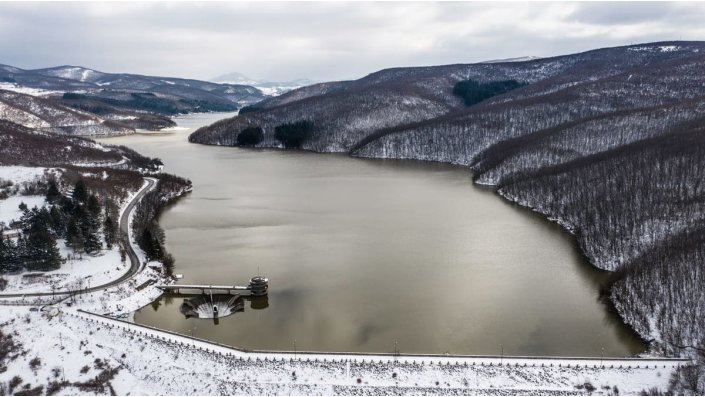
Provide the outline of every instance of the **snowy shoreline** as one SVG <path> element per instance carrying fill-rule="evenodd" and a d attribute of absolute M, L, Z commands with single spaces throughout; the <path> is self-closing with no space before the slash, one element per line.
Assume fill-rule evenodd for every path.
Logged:
<path fill-rule="evenodd" d="M 35 384 L 51 377 L 52 370 L 60 368 L 59 374 L 75 383 L 84 382 L 106 368 L 119 369 L 105 386 L 104 393 L 111 389 L 119 395 L 134 394 L 149 395 L 278 394 L 344 395 L 349 394 L 428 394 L 437 395 L 498 394 L 636 394 L 652 388 L 666 389 L 673 370 L 688 363 L 684 360 L 588 358 L 584 359 L 548 358 L 427 356 L 302 353 L 283 352 L 269 353 L 247 352 L 201 340 L 70 308 L 52 312 L 28 312 L 26 308 L 4 308 L 3 313 L 4 326 L 34 343 L 24 343 L 26 354 L 11 362 L 6 373 L 0 375 L 0 381 L 7 381 L 11 375 L 19 374 L 25 382 Z M 70 385 L 59 394 L 86 394 Z M 29 362 L 36 357 L 42 362 L 39 369 L 31 370 Z M 87 373 L 80 372 L 88 366 Z"/>
<path fill-rule="evenodd" d="M 85 374 L 93 374 L 101 368 L 89 369 L 84 375 L 82 370 L 96 360 L 117 371 L 107 384 L 104 395 L 111 390 L 120 394 L 416 394 L 580 394 L 588 393 L 605 394 L 621 393 L 634 394 L 653 388 L 665 390 L 674 370 L 690 361 L 652 358 L 623 359 L 522 357 L 391 355 L 373 354 L 264 352 L 252 352 L 131 323 L 135 311 L 149 304 L 163 293 L 153 285 L 169 282 L 158 269 L 162 265 L 153 261 L 125 283 L 63 300 L 42 312 L 25 307 L 3 307 L 0 320 L 28 351 L 8 364 L 8 371 L 0 376 L 0 382 L 8 382 L 11 375 L 19 374 L 26 382 L 43 384 L 61 366 L 61 373 L 76 384 L 88 379 Z M 142 264 L 145 260 L 144 253 L 137 247 L 131 232 L 128 239 Z M 83 390 L 67 385 L 60 394 L 81 394 Z M 36 356 L 42 361 L 41 368 L 32 370 L 29 361 Z M 26 305 L 31 303 L 22 298 L 0 303 Z M 25 325 L 33 323 L 32 331 L 27 333 Z M 130 203 L 137 193 L 133 193 L 124 202 Z"/>

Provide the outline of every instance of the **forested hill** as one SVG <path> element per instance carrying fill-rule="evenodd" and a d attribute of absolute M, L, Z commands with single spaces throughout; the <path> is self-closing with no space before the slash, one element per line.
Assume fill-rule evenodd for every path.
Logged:
<path fill-rule="evenodd" d="M 176 125 L 169 117 L 192 112 L 233 111 L 268 97 L 257 88 L 245 85 L 215 83 L 189 79 L 102 72 L 78 66 L 62 66 L 44 69 L 28 70 L 0 64 L 0 118 L 31 128 L 68 135 L 118 135 L 132 133 L 137 129 L 157 130 Z"/>
<path fill-rule="evenodd" d="M 529 85 L 490 99 L 483 104 L 536 98 L 569 88 L 583 82 L 594 82 L 639 69 L 646 65 L 691 57 L 705 50 L 705 43 L 661 43 L 596 50 L 578 54 L 520 62 L 464 64 L 428 67 L 398 68 L 383 70 L 354 81 L 319 84 L 292 91 L 276 98 L 268 99 L 242 110 L 241 115 L 199 130 L 191 136 L 192 142 L 235 146 L 237 134 L 247 126 L 257 126 L 263 129 L 263 140 L 258 146 L 276 147 L 280 143 L 274 136 L 276 126 L 305 119 L 313 121 L 314 127 L 302 148 L 311 150 L 345 152 L 382 130 L 396 128 L 409 124 L 424 122 L 438 117 L 473 111 L 472 107 L 466 107 L 462 98 L 453 95 L 453 87 L 460 81 L 471 80 L 483 83 L 512 80 Z"/>
<path fill-rule="evenodd" d="M 262 147 L 294 147 L 323 152 L 345 152 L 364 157 L 421 159 L 471 166 L 479 183 L 498 186 L 498 192 L 506 198 L 545 214 L 575 234 L 585 255 L 597 267 L 616 272 L 615 280 L 607 294 L 625 320 L 650 341 L 655 352 L 701 356 L 705 342 L 705 228 L 705 130 L 705 42 L 661 42 L 595 50 L 577 54 L 520 62 L 389 69 L 370 74 L 361 80 L 314 85 L 256 104 L 238 116 L 198 130 L 189 138 L 192 142 L 221 145 L 246 145 Z"/>

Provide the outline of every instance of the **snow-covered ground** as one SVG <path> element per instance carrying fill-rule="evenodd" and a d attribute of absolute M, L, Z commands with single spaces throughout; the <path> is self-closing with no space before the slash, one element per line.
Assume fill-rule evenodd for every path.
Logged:
<path fill-rule="evenodd" d="M 36 96 L 42 97 L 56 94 L 60 94 L 62 92 L 56 91 L 48 90 L 37 88 L 33 88 L 16 84 L 18 83 L 0 82 L 0 89 L 5 90 Z"/>
<path fill-rule="evenodd" d="M 72 249 L 66 247 L 63 239 L 57 242 L 62 257 L 67 258 L 65 263 L 58 270 L 36 273 L 38 272 L 2 276 L 7 282 L 7 286 L 1 293 L 22 293 L 26 294 L 59 291 L 63 289 L 74 290 L 108 283 L 118 278 L 129 271 L 130 266 L 128 262 L 122 262 L 118 248 L 114 247 L 110 250 L 103 250 L 95 255 L 81 254 L 75 254 Z"/>
<path fill-rule="evenodd" d="M 13 181 L 15 184 L 20 183 L 33 181 L 39 179 L 43 176 L 46 169 L 39 167 L 8 166 L 0 166 L 0 179 Z"/>
<path fill-rule="evenodd" d="M 0 375 L 0 382 L 7 382 L 16 374 L 33 387 L 48 384 L 48 380 L 65 379 L 69 382 L 83 382 L 94 377 L 105 368 L 120 368 L 109 383 L 117 394 L 150 395 L 277 394 L 333 395 L 338 394 L 583 394 L 635 394 L 654 387 L 665 391 L 676 362 L 615 360 L 543 359 L 485 357 L 397 356 L 283 353 L 249 353 L 125 322 L 76 311 L 71 308 L 45 308 L 45 312 L 31 311 L 27 308 L 9 307 L 0 311 L 0 321 L 6 324 L 2 329 L 13 334 L 27 352 L 8 364 L 8 370 Z M 59 394 L 71 394 L 81 392 L 70 386 Z M 38 357 L 41 364 L 32 369 L 29 361 Z M 107 385 L 103 393 L 110 392 Z"/>
<path fill-rule="evenodd" d="M 8 226 L 12 220 L 18 221 L 22 216 L 22 212 L 19 208 L 20 204 L 22 203 L 26 204 L 29 209 L 36 207 L 40 208 L 45 205 L 45 196 L 11 196 L 6 199 L 0 200 L 0 223 L 3 223 Z"/>
<path fill-rule="evenodd" d="M 41 386 L 63 395 L 93 393 L 126 395 L 301 394 L 307 395 L 368 394 L 463 394 L 634 394 L 653 388 L 666 389 L 672 372 L 682 361 L 652 359 L 606 359 L 501 357 L 412 356 L 269 352 L 249 352 L 129 322 L 134 311 L 152 302 L 162 293 L 154 286 L 173 282 L 162 276 L 160 263 L 147 263 L 137 275 L 117 285 L 90 293 L 72 296 L 4 298 L 0 300 L 0 329 L 4 335 L 9 335 L 22 347 L 8 356 L 6 371 L 0 373 L 0 390 L 16 376 L 22 377 L 16 390 Z M 111 250 L 102 255 L 64 264 L 60 270 L 44 273 L 65 286 L 87 277 L 95 285 L 119 278 L 130 266 L 121 263 L 118 251 Z M 143 264 L 145 260 L 144 253 L 136 247 L 130 232 L 130 240 Z M 51 292 L 51 285 L 30 287 Z M 8 282 L 8 288 L 17 288 L 18 280 Z"/>
<path fill-rule="evenodd" d="M 2 293 L 22 293 L 26 294 L 59 291 L 63 289 L 78 289 L 107 283 L 120 277 L 129 270 L 129 264 L 122 261 L 117 246 L 93 255 L 83 254 L 75 254 L 72 249 L 67 247 L 64 240 L 56 241 L 63 259 L 67 259 L 61 268 L 53 271 L 4 275 L 1 277 L 8 282 Z M 23 202 L 29 209 L 36 207 L 40 208 L 46 205 L 45 196 L 28 196 L 14 195 L 0 201 L 0 223 L 9 226 L 10 222 L 20 220 L 22 213 L 18 206 Z M 16 185 L 37 180 L 45 174 L 46 169 L 34 167 L 0 166 L 0 179 L 12 181 Z"/>

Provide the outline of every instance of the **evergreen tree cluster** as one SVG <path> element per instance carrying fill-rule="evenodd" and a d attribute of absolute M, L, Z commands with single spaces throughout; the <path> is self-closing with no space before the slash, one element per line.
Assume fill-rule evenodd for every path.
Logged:
<path fill-rule="evenodd" d="M 493 81 L 486 83 L 482 83 L 472 80 L 466 80 L 456 83 L 453 89 L 453 94 L 463 99 L 466 106 L 470 106 L 476 104 L 494 96 L 500 95 L 512 90 L 527 85 L 514 80 Z"/>
<path fill-rule="evenodd" d="M 275 127 L 275 138 L 281 142 L 286 148 L 299 148 L 309 137 L 313 129 L 313 122 L 306 120 L 301 120 L 295 122 L 282 124 Z"/>
<path fill-rule="evenodd" d="M 240 132 L 237 137 L 237 144 L 241 146 L 253 146 L 261 142 L 264 136 L 262 128 L 258 127 L 247 127 Z"/>
<path fill-rule="evenodd" d="M 155 189 L 146 194 L 137 205 L 133 215 L 131 227 L 134 231 L 137 242 L 146 254 L 148 259 L 162 262 L 167 275 L 171 275 L 174 269 L 175 261 L 172 255 L 167 252 L 165 245 L 165 234 L 157 222 L 162 209 L 169 203 L 191 189 L 191 181 L 174 175 L 162 173 L 158 175 L 159 181 Z"/>
<path fill-rule="evenodd" d="M 255 105 L 248 105 L 243 107 L 239 110 L 239 114 L 243 114 L 255 112 L 262 110 L 263 109 Z"/>
<path fill-rule="evenodd" d="M 57 245 L 57 239 L 65 239 L 67 245 L 78 253 L 94 253 L 103 248 L 103 241 L 109 247 L 116 243 L 118 234 L 114 203 L 107 199 L 104 206 L 97 196 L 89 192 L 84 182 L 80 180 L 75 184 L 73 197 L 69 198 L 61 194 L 54 180 L 48 182 L 46 197 L 49 205 L 41 208 L 28 208 L 23 204 L 19 207 L 24 212 L 18 224 L 22 232 L 17 241 L 0 239 L 0 273 L 16 272 L 21 270 L 38 271 L 46 271 L 58 269 L 62 261 Z"/>
<path fill-rule="evenodd" d="M 0 237 L 0 273 L 14 272 L 25 269 L 31 271 L 45 271 L 58 269 L 62 261 L 56 242 L 56 236 L 57 222 L 60 222 L 57 211 L 50 211 L 45 207 L 41 209 L 36 208 L 28 209 L 26 205 L 22 205 L 23 215 L 20 222 L 22 226 L 22 234 L 16 242 Z"/>

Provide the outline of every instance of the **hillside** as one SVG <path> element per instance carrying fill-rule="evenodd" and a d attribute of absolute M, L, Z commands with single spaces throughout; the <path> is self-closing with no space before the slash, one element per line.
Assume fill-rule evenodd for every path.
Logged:
<path fill-rule="evenodd" d="M 325 152 L 346 152 L 363 157 L 413 159 L 447 162 L 471 167 L 478 183 L 496 186 L 502 196 L 560 223 L 575 235 L 586 257 L 595 267 L 616 272 L 611 289 L 605 293 L 627 323 L 649 341 L 654 352 L 697 357 L 705 346 L 705 324 L 700 320 L 705 312 L 704 270 L 705 242 L 701 225 L 705 214 L 702 174 L 705 115 L 705 42 L 661 42 L 595 50 L 577 54 L 526 61 L 388 69 L 371 74 L 359 80 L 309 86 L 257 104 L 248 112 L 194 132 L 189 141 L 203 144 L 236 145 L 239 132 L 248 127 L 260 127 L 263 138 L 256 147 L 281 147 L 276 131 L 286 124 L 305 120 L 311 127 L 299 146 L 303 149 Z M 487 83 L 513 80 L 527 85 L 467 107 L 452 92 L 456 83 L 465 80 Z"/>
<path fill-rule="evenodd" d="M 45 69 L 27 70 L 0 64 L 0 118 L 33 128 L 71 135 L 116 135 L 132 133 L 137 129 L 157 130 L 176 125 L 170 118 L 175 115 L 195 112 L 232 111 L 267 98 L 259 89 L 247 85 L 219 84 L 196 80 L 128 74 L 111 74 L 74 66 L 63 66 Z"/>
<path fill-rule="evenodd" d="M 314 121 L 315 129 L 311 138 L 302 146 L 306 150 L 344 152 L 352 149 L 367 137 L 382 130 L 425 121 L 459 111 L 467 111 L 460 99 L 452 95 L 452 88 L 458 81 L 471 79 L 483 82 L 513 79 L 530 85 L 493 100 L 496 101 L 534 97 L 551 93 L 584 81 L 594 81 L 616 75 L 650 62 L 666 61 L 692 55 L 704 46 L 696 43 L 683 45 L 676 51 L 670 51 L 668 45 L 662 44 L 649 47 L 625 47 L 591 51 L 586 53 L 522 62 L 514 62 L 389 69 L 374 73 L 355 81 L 319 84 L 292 91 L 281 96 L 269 99 L 252 106 L 256 110 L 198 131 L 192 135 L 191 142 L 234 145 L 237 133 L 248 126 L 260 126 L 264 131 L 264 140 L 259 146 L 278 146 L 273 136 L 275 126 L 305 118 Z"/>
<path fill-rule="evenodd" d="M 0 119 L 0 165 L 40 166 L 45 167 L 70 167 L 74 166 L 89 167 L 108 167 L 116 169 L 147 171 L 158 171 L 161 167 L 161 161 L 142 156 L 127 147 L 109 147 L 101 145 L 91 140 L 77 137 L 65 136 L 35 130 Z"/>
<path fill-rule="evenodd" d="M 5 90 L 0 90 L 0 119 L 10 121 L 27 127 L 49 132 L 72 135 L 119 135 L 134 132 L 130 125 L 116 121 L 102 118 L 95 114 L 65 106 L 52 100 Z M 133 120 L 138 119 L 134 116 Z"/>
<path fill-rule="evenodd" d="M 194 100 L 237 106 L 262 100 L 266 97 L 256 88 L 245 85 L 221 84 L 198 80 L 177 78 L 120 73 L 106 73 L 78 66 L 61 66 L 43 69 L 27 70 L 5 65 L 0 65 L 0 81 L 13 83 L 26 87 L 63 92 L 80 92 L 84 94 L 108 98 L 116 93 L 135 92 L 149 92 L 167 97 L 172 96 L 179 99 Z"/>

